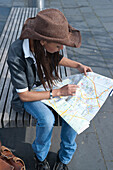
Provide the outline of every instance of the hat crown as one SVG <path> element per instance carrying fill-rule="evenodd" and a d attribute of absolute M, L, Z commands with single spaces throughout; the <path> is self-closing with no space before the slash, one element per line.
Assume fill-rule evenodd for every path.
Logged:
<path fill-rule="evenodd" d="M 42 35 L 49 37 L 60 38 L 64 38 L 68 37 L 68 22 L 64 15 L 57 10 L 52 10 L 52 9 L 50 10 L 45 10 L 38 13 L 35 19 L 35 31 L 41 34 Z"/>
<path fill-rule="evenodd" d="M 63 23 L 61 22 L 66 21 L 67 21 L 67 20 L 63 14 L 63 12 L 62 14 L 59 10 L 55 9 L 48 9 L 46 10 L 40 11 L 37 15 L 37 16 L 40 15 L 46 17 L 51 20 L 58 23 L 59 22 Z"/>

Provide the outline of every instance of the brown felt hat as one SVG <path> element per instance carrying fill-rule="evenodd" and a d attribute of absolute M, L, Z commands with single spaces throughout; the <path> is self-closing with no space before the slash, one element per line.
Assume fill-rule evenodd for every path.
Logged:
<path fill-rule="evenodd" d="M 81 43 L 81 37 L 80 32 L 81 31 L 77 30 L 71 26 L 69 24 L 66 18 L 61 11 L 60 11 L 56 9 L 46 9 L 44 10 L 39 12 L 36 17 L 32 18 L 28 18 L 23 27 L 20 39 L 27 39 L 40 40 L 44 40 L 61 44 L 73 47 L 80 47 Z"/>

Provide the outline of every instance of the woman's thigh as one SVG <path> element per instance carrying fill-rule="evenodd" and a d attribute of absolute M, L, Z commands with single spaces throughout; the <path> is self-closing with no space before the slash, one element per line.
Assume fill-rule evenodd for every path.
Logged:
<path fill-rule="evenodd" d="M 46 124 L 51 125 L 49 124 L 54 124 L 55 120 L 54 116 L 52 112 L 45 104 L 40 101 L 35 101 L 31 102 L 24 102 L 24 106 L 25 110 L 35 118 L 38 122 L 38 124 Z"/>

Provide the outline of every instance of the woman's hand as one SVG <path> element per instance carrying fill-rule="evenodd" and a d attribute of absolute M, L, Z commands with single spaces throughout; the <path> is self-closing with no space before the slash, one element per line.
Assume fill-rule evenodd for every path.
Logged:
<path fill-rule="evenodd" d="M 85 74 L 86 76 L 87 74 L 87 72 L 93 72 L 91 68 L 82 64 L 79 64 L 77 68 L 80 72 Z"/>
<path fill-rule="evenodd" d="M 77 88 L 79 88 L 79 86 L 78 85 L 68 84 L 64 86 L 59 89 L 54 89 L 52 93 L 53 93 L 53 97 L 58 96 L 74 96 L 76 93 Z"/>

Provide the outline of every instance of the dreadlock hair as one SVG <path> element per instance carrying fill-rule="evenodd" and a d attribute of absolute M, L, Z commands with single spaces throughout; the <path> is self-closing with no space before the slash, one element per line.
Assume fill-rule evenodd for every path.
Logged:
<path fill-rule="evenodd" d="M 45 89 L 46 90 L 48 86 L 50 90 L 51 88 L 52 90 L 52 87 L 55 83 L 57 81 L 61 81 L 61 79 L 58 74 L 58 70 L 59 56 L 60 56 L 59 52 L 56 52 L 52 54 L 46 51 L 46 52 L 45 54 L 45 50 L 43 46 L 41 45 L 40 40 L 33 40 L 34 50 L 35 57 L 37 65 L 38 73 L 39 78 Z M 54 69 L 54 73 L 53 75 L 53 71 Z M 46 82 L 47 80 L 47 84 Z"/>

